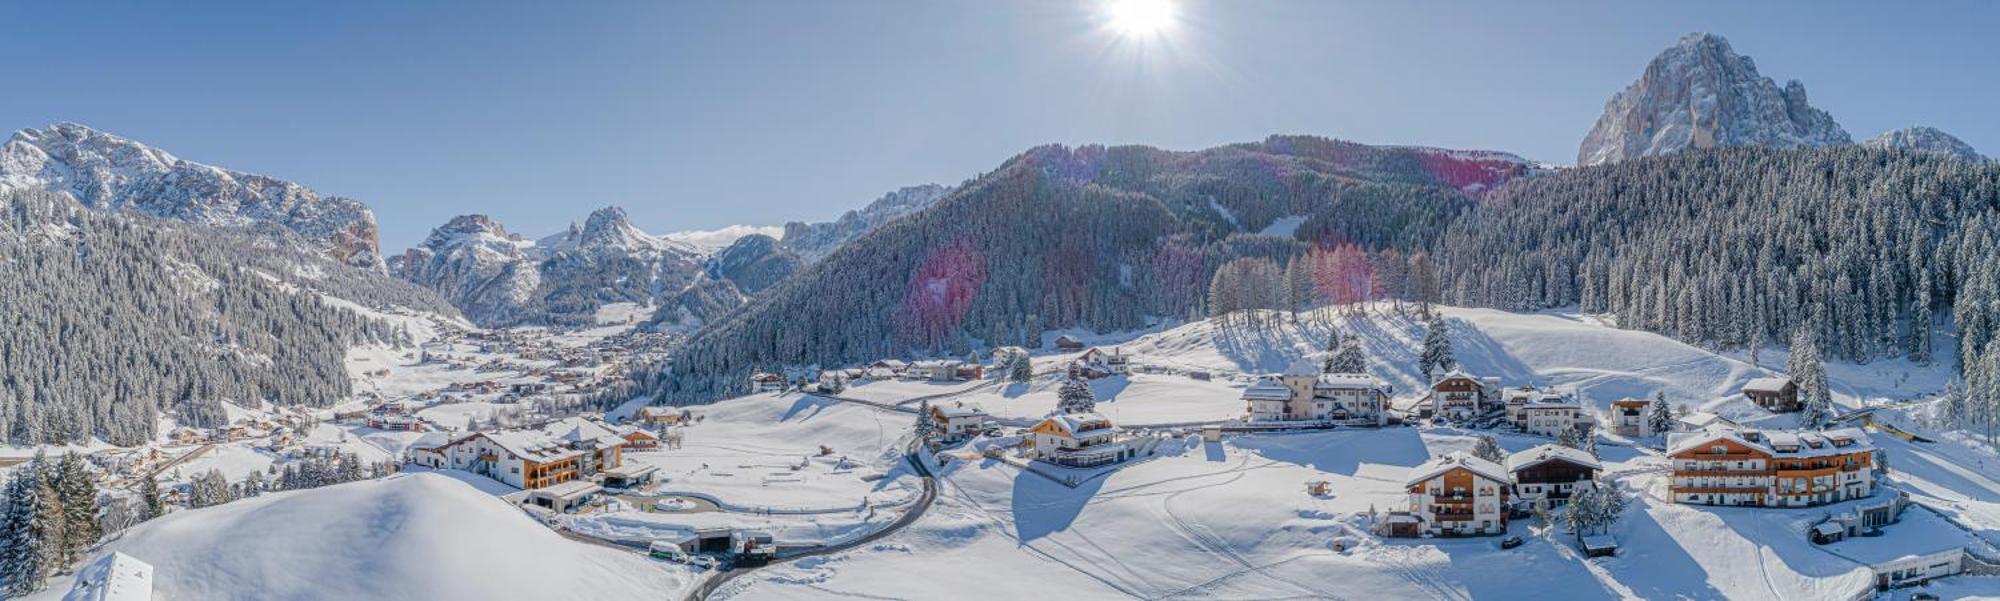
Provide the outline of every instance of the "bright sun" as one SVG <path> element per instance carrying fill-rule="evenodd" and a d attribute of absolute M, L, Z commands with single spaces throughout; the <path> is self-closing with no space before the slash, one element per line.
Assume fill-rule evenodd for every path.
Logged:
<path fill-rule="evenodd" d="M 1121 34 L 1131 36 L 1151 35 L 1163 32 L 1173 24 L 1175 18 L 1174 7 L 1171 0 L 1109 0 L 1106 8 L 1110 26 Z"/>

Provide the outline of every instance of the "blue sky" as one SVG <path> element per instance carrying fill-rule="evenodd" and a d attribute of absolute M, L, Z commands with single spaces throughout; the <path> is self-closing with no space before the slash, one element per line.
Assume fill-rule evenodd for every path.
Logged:
<path fill-rule="evenodd" d="M 531 236 L 553 232 L 598 206 L 619 204 L 650 232 L 830 218 L 903 184 L 960 182 L 1035 144 L 1135 143 L 1187 150 L 1284 133 L 1318 134 L 1367 142 L 1499 149 L 1566 164 L 1608 97 L 1637 77 L 1648 59 L 1688 30 L 1722 33 L 1769 77 L 1804 80 L 1814 104 L 1832 113 L 1858 140 L 1911 123 L 1940 126 L 1988 154 L 2000 154 L 2000 35 L 2000 2 L 1674 2 L 1648 7 L 1606 2 L 1388 2 L 1178 0 L 1179 25 L 1169 38 L 1136 45 L 1106 32 L 1099 2 L 854 0 L 801 2 L 73 2 L 0 2 L 0 129 L 76 121 L 165 148 L 184 158 L 280 177 L 371 203 L 381 222 L 385 249 L 396 253 L 454 214 L 482 211 Z"/>

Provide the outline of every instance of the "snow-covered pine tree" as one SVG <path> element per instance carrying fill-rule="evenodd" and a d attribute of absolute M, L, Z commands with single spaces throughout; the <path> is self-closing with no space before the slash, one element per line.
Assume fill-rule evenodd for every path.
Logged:
<path fill-rule="evenodd" d="M 1975 365 L 1965 368 L 1965 387 L 1957 403 L 1962 409 L 1951 419 L 1964 427 L 1977 427 L 1983 429 L 1989 446 L 2000 442 L 2000 343 L 1987 345 L 1975 358 Z"/>
<path fill-rule="evenodd" d="M 138 517 L 138 521 L 142 522 L 159 517 L 165 514 L 166 509 L 164 501 L 160 494 L 156 478 L 152 476 L 142 476 L 140 483 L 140 491 L 142 502 L 141 512 Z"/>
<path fill-rule="evenodd" d="M 1572 533 L 1582 535 L 1587 533 L 1595 525 L 1598 508 L 1597 490 L 1593 487 L 1578 487 L 1573 493 L 1565 506 L 1561 519 L 1566 530 Z"/>
<path fill-rule="evenodd" d="M 1335 367 L 1336 357 L 1345 344 L 1342 332 L 1338 327 L 1330 328 L 1329 338 L 1325 349 L 1326 357 L 1322 364 L 1322 373 L 1335 373 Z"/>
<path fill-rule="evenodd" d="M 1078 378 L 1068 378 L 1059 390 L 1059 398 L 1058 407 L 1062 412 L 1071 414 L 1093 412 L 1095 408 L 1095 402 L 1094 393 L 1087 382 Z"/>
<path fill-rule="evenodd" d="M 1433 314 L 1427 324 L 1427 329 L 1422 345 L 1419 366 L 1427 382 L 1433 381 L 1436 375 L 1452 370 L 1456 364 L 1446 322 L 1441 315 Z"/>
<path fill-rule="evenodd" d="M 1790 374 L 1801 398 L 1801 409 L 1799 420 L 1801 427 L 1812 429 L 1821 428 L 1833 415 L 1829 386 L 1816 339 L 1810 326 L 1802 326 L 1793 335 L 1788 367 Z"/>
<path fill-rule="evenodd" d="M 60 566 L 60 546 L 63 535 L 61 528 L 62 512 L 55 493 L 44 479 L 48 470 L 44 466 L 44 457 L 38 454 L 34 460 L 13 470 L 6 488 L 4 513 L 0 513 L 0 581 L 5 583 L 5 595 L 13 597 L 25 596 L 43 589 L 46 581 Z"/>
<path fill-rule="evenodd" d="M 1596 507 L 1594 513 L 1595 521 L 1594 526 L 1597 532 L 1602 533 L 1609 530 L 1622 516 L 1629 504 L 1630 499 L 1614 486 L 1607 486 L 1603 488 L 1593 487 Z"/>
<path fill-rule="evenodd" d="M 1648 430 L 1652 435 L 1663 435 L 1672 429 L 1674 422 L 1674 417 L 1670 406 L 1666 399 L 1664 390 L 1657 391 L 1653 400 L 1649 405 L 1647 413 L 1645 417 Z"/>
<path fill-rule="evenodd" d="M 252 471 L 243 481 L 241 489 L 243 498 L 253 498 L 261 495 L 265 490 L 264 474 L 260 471 Z"/>
<path fill-rule="evenodd" d="M 1358 374 L 1367 372 L 1367 358 L 1357 337 L 1348 337 L 1329 361 L 1329 373 Z"/>
<path fill-rule="evenodd" d="M 62 565 L 69 565 L 81 559 L 83 553 L 96 543 L 102 533 L 98 520 L 98 490 L 93 476 L 77 452 L 66 452 L 56 464 L 53 487 L 63 514 L 64 537 L 59 548 Z"/>
<path fill-rule="evenodd" d="M 1582 449 L 1582 442 L 1575 429 L 1565 429 L 1558 432 L 1555 441 L 1558 445 L 1569 448 Z"/>
<path fill-rule="evenodd" d="M 1032 381 L 1033 377 L 1032 359 L 1026 351 L 1022 350 L 1011 355 L 1009 366 L 1009 380 L 1013 382 L 1024 383 Z"/>
<path fill-rule="evenodd" d="M 939 433 L 938 425 L 930 408 L 928 399 L 919 402 L 916 419 L 913 425 L 913 433 L 919 441 L 927 442 L 936 437 Z"/>
<path fill-rule="evenodd" d="M 1580 448 L 1588 453 L 1594 458 L 1600 457 L 1598 447 L 1598 437 L 1595 432 L 1593 427 L 1586 426 L 1580 429 L 1575 429 L 1580 440 Z"/>
<path fill-rule="evenodd" d="M 1495 436 L 1489 435 L 1480 435 L 1472 452 L 1474 456 L 1488 461 L 1505 464 L 1506 453 L 1500 446 Z"/>

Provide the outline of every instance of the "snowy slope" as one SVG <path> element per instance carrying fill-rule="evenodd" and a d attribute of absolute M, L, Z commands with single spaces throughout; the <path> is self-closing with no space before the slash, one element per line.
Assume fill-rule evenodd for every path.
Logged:
<path fill-rule="evenodd" d="M 753 235 L 761 235 L 777 238 L 783 236 L 785 228 L 778 226 L 764 226 L 733 225 L 711 230 L 687 230 L 667 233 L 660 237 L 690 246 L 706 254 L 712 254 L 729 246 L 739 239 Z"/>
<path fill-rule="evenodd" d="M 507 504 L 448 477 L 432 474 L 407 474 L 386 479 L 268 495 L 210 508 L 178 512 L 135 528 L 98 551 L 122 551 L 154 565 L 155 600 L 172 601 L 255 599 L 474 599 L 503 600 L 651 598 L 672 594 L 692 580 L 683 569 L 631 553 L 567 540 Z M 58 599 L 68 583 L 60 583 L 36 599 Z"/>

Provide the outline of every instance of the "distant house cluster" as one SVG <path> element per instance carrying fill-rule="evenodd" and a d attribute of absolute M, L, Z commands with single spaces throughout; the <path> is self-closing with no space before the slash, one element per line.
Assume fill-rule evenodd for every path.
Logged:
<path fill-rule="evenodd" d="M 1240 398 L 1246 402 L 1246 413 L 1250 422 L 1286 422 L 1301 421 L 1326 422 L 1354 425 L 1380 426 L 1388 423 L 1389 398 L 1393 395 L 1393 387 L 1383 380 L 1364 373 L 1322 373 L 1319 367 L 1303 359 L 1293 363 L 1283 374 L 1263 376 L 1244 390 Z"/>
<path fill-rule="evenodd" d="M 1553 438 L 1569 431 L 1583 431 L 1595 426 L 1595 419 L 1592 411 L 1573 395 L 1528 385 L 1511 388 L 1504 387 L 1499 378 L 1478 376 L 1461 369 L 1453 369 L 1433 381 L 1425 411 L 1431 416 L 1459 420 L 1478 420 L 1503 421 L 1519 431 Z"/>

